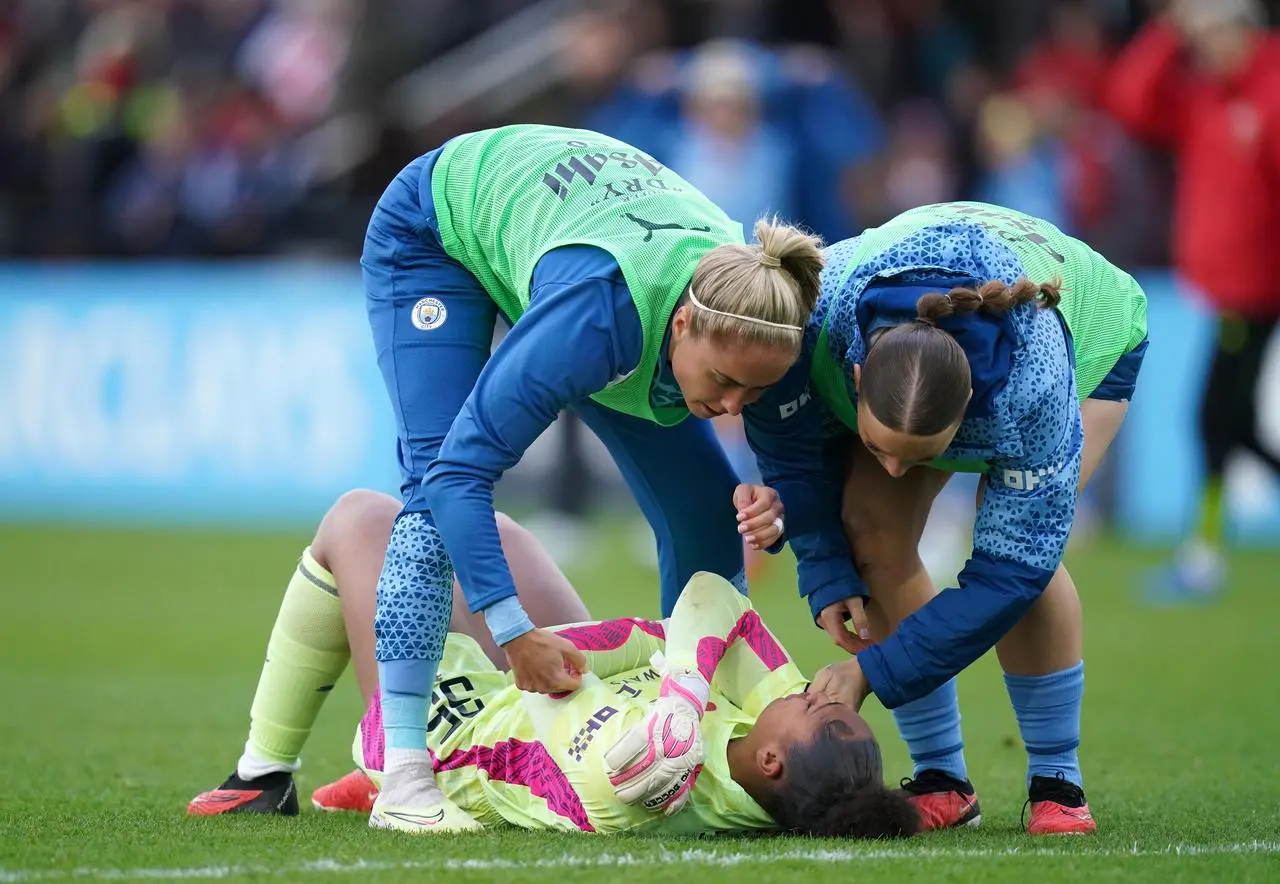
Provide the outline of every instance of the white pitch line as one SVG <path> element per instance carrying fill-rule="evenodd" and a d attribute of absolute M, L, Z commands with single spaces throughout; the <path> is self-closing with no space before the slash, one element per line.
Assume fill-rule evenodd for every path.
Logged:
<path fill-rule="evenodd" d="M 488 858 L 387 861 L 374 860 L 346 861 L 323 859 L 285 866 L 243 865 L 221 865 L 181 868 L 152 868 L 0 869 L 0 884 L 25 884 L 29 882 L 82 879 L 114 881 L 143 880 L 217 879 L 241 875 L 289 877 L 322 873 L 360 873 L 407 870 L 458 871 L 559 869 L 570 868 L 650 868 L 671 863 L 717 867 L 788 862 L 823 864 L 854 861 L 891 861 L 933 859 L 1044 857 L 1098 858 L 1280 854 L 1280 842 L 1256 841 L 1225 844 L 1173 844 L 1149 848 L 1136 843 L 1128 848 L 1068 850 L 1039 847 L 995 849 L 975 848 L 834 849 L 818 850 L 787 849 L 766 853 L 697 848 L 682 851 L 660 850 L 643 854 L 627 853 L 590 856 L 565 855 L 556 859 L 525 861 Z"/>

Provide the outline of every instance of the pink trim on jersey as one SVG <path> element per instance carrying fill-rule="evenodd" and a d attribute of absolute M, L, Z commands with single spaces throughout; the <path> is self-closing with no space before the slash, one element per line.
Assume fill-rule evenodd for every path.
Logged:
<path fill-rule="evenodd" d="M 772 673 L 789 661 L 786 653 L 765 627 L 755 610 L 749 610 L 742 615 L 724 640 L 717 637 L 705 637 L 699 641 L 696 652 L 699 670 L 704 679 L 710 682 L 717 667 L 732 643 L 740 637 Z"/>
<path fill-rule="evenodd" d="M 637 618 L 620 618 L 587 625 L 577 626 L 556 630 L 556 634 L 570 641 L 577 649 L 585 651 L 609 651 L 622 647 L 636 628 L 650 635 L 665 639 L 665 630 L 660 622 Z"/>
<path fill-rule="evenodd" d="M 528 787 L 534 796 L 545 799 L 549 810 L 572 821 L 581 831 L 594 832 L 580 799 L 563 772 L 540 743 L 528 743 L 512 739 L 493 746 L 474 746 L 439 759 L 431 752 L 432 765 L 438 773 L 473 766 L 485 771 L 490 780 Z M 385 746 L 380 695 L 376 691 L 360 724 L 364 768 L 380 772 L 384 770 Z"/>
<path fill-rule="evenodd" d="M 541 743 L 535 742 L 530 743 L 512 739 L 490 746 L 477 745 L 456 752 L 436 762 L 435 768 L 438 773 L 473 766 L 485 772 L 490 780 L 527 787 L 534 796 L 545 800 L 548 810 L 571 821 L 582 831 L 594 832 L 580 798 L 564 774 Z"/>

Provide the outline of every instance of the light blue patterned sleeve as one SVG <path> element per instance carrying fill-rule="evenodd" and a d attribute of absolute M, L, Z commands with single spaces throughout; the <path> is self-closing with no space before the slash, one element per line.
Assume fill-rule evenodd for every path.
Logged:
<path fill-rule="evenodd" d="M 1023 450 L 1021 456 L 997 461 L 984 479 L 984 496 L 974 531 L 974 550 L 998 558 L 1053 572 L 1061 561 L 1073 523 L 1081 466 L 1083 431 L 1076 391 L 1070 345 L 1054 312 L 1042 310 L 1033 327 L 1032 341 L 1015 376 L 1016 386 L 1010 390 L 1010 410 L 1019 427 Z"/>

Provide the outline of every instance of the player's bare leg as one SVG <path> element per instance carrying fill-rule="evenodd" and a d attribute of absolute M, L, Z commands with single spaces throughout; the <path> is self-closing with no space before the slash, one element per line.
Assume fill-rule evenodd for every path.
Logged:
<path fill-rule="evenodd" d="M 198 795 L 187 808 L 192 815 L 254 812 L 294 816 L 298 811 L 293 772 L 321 705 L 350 658 L 354 660 L 358 684 L 366 703 L 378 686 L 372 626 L 376 586 L 388 537 L 400 506 L 399 500 L 377 492 L 358 490 L 343 495 L 326 514 L 290 582 L 276 622 L 252 710 L 250 737 L 236 771 L 217 789 Z M 587 619 L 585 608 L 569 583 L 529 532 L 499 513 L 498 527 L 522 600 L 535 623 L 546 625 Z M 318 791 L 312 802 L 321 809 L 369 809 L 375 791 L 363 774 L 354 774 Z M 493 645 L 480 619 L 463 617 L 453 627 Z M 494 645 L 488 652 L 500 660 L 502 654 Z M 455 582 L 455 598 L 462 598 Z M 454 611 L 466 610 L 460 602 Z"/>
<path fill-rule="evenodd" d="M 918 548 L 933 501 L 950 478 L 950 474 L 918 466 L 897 479 L 889 475 L 858 439 L 854 439 L 842 508 L 846 534 L 859 570 L 872 596 L 866 606 L 873 641 L 884 641 L 901 620 L 928 602 L 937 591 L 919 555 Z M 913 761 L 913 775 L 902 787 L 920 816 L 922 830 L 978 826 L 982 819 L 975 789 L 967 777 L 954 679 L 924 697 L 892 711 L 900 733 L 908 745 Z"/>

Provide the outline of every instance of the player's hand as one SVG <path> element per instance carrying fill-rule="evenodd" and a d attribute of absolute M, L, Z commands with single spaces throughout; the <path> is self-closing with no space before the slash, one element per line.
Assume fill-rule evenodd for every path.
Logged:
<path fill-rule="evenodd" d="M 871 645 L 869 623 L 862 596 L 853 596 L 827 606 L 818 616 L 817 622 L 830 636 L 836 644 L 849 653 L 853 654 L 865 649 Z"/>
<path fill-rule="evenodd" d="M 535 629 L 521 635 L 502 646 L 511 664 L 516 686 L 522 690 L 546 694 L 572 692 L 581 686 L 582 676 L 588 669 L 585 656 L 567 639 L 542 629 Z"/>
<path fill-rule="evenodd" d="M 629 805 L 639 804 L 648 810 L 669 816 L 679 811 L 688 800 L 704 760 L 704 750 L 700 730 L 700 721 L 705 710 L 700 700 L 681 687 L 672 674 L 666 674 L 658 697 L 647 715 L 604 752 L 606 770 L 620 800 Z M 699 677 L 688 672 L 679 674 L 684 677 Z"/>
<path fill-rule="evenodd" d="M 757 550 L 766 549 L 778 541 L 784 534 L 784 508 L 777 492 L 768 486 L 752 484 L 739 484 L 735 490 L 733 500 L 737 511 L 738 529 L 750 548 Z"/>
<path fill-rule="evenodd" d="M 826 666 L 818 671 L 808 689 L 810 693 L 820 693 L 835 701 L 859 710 L 870 693 L 870 687 L 856 657 Z"/>

